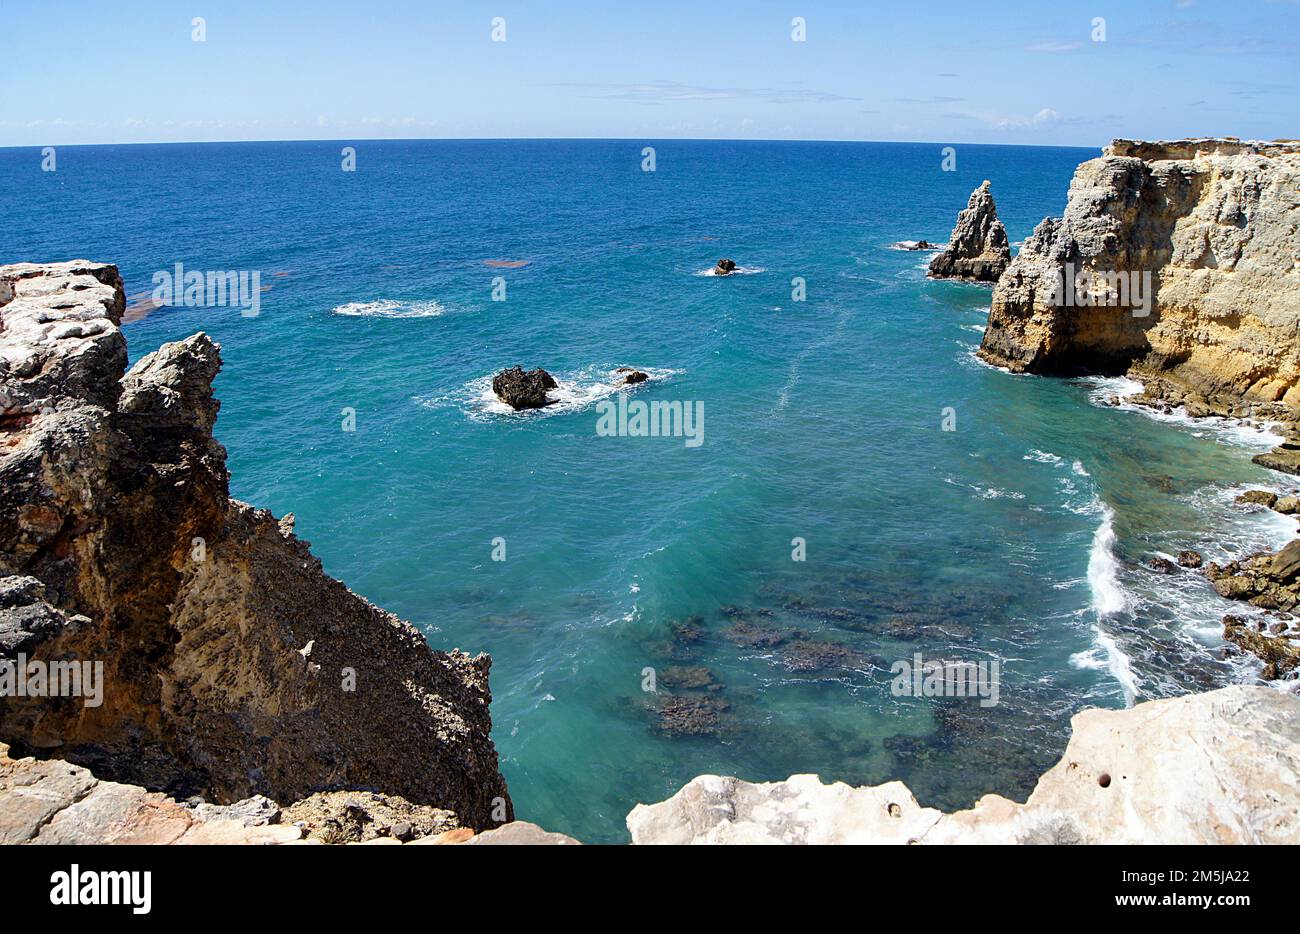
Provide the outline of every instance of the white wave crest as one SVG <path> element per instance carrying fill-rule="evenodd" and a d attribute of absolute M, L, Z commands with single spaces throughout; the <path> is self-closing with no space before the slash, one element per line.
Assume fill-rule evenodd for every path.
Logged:
<path fill-rule="evenodd" d="M 1132 706 L 1140 692 L 1129 658 L 1116 641 L 1105 629 L 1103 624 L 1106 619 L 1127 609 L 1129 605 L 1128 595 L 1119 581 L 1119 562 L 1115 554 L 1116 537 L 1113 526 L 1114 512 L 1108 505 L 1098 500 L 1103 520 L 1093 536 L 1087 571 L 1087 576 L 1092 596 L 1092 607 L 1097 619 L 1094 631 L 1098 650 L 1105 655 L 1106 666 L 1124 692 L 1126 704 Z"/>
<path fill-rule="evenodd" d="M 766 267 L 749 267 L 737 265 L 727 276 L 742 275 L 751 275 L 766 272 Z M 710 267 L 710 268 L 698 271 L 693 275 L 707 277 L 717 276 L 716 267 Z"/>
<path fill-rule="evenodd" d="M 1116 538 L 1113 526 L 1114 511 L 1108 506 L 1101 502 L 1102 521 L 1094 534 L 1089 558 L 1087 575 L 1092 593 L 1092 606 L 1098 616 L 1103 618 L 1123 611 L 1127 606 L 1127 597 L 1118 579 L 1119 562 L 1114 553 Z"/>
<path fill-rule="evenodd" d="M 348 316 L 399 319 L 436 317 L 445 313 L 445 307 L 435 300 L 411 301 L 403 301 L 384 299 L 365 302 L 352 302 L 335 307 L 332 312 L 339 315 Z"/>

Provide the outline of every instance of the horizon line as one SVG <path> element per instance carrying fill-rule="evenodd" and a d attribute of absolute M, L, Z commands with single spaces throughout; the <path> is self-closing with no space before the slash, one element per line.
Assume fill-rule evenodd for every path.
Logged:
<path fill-rule="evenodd" d="M 82 143 L 41 143 L 0 145 L 0 151 L 14 149 L 38 149 L 49 146 L 60 148 L 85 148 L 101 146 L 204 145 L 223 145 L 247 143 L 278 143 L 423 142 L 541 142 L 547 141 L 738 142 L 770 143 L 775 142 L 804 143 L 854 143 L 874 145 L 923 145 L 984 146 L 1014 148 L 1101 149 L 1116 139 L 1136 139 L 1136 137 L 1114 137 L 1105 144 L 996 143 L 955 140 L 873 140 L 838 138 L 778 138 L 611 136 L 524 136 L 518 137 L 496 136 L 445 136 L 441 137 L 358 137 L 200 140 L 156 140 Z M 1187 138 L 1225 138 L 1212 136 Z"/>

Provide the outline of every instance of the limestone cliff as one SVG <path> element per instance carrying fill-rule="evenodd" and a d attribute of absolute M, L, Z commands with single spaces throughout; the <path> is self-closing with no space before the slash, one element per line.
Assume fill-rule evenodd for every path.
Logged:
<path fill-rule="evenodd" d="M 997 216 L 996 206 L 991 193 L 991 183 L 986 179 L 970 196 L 967 208 L 960 212 L 946 248 L 931 259 L 928 274 L 935 278 L 954 278 L 980 282 L 996 282 L 1011 262 L 1010 248 L 1005 228 Z"/>
<path fill-rule="evenodd" d="M 1059 763 L 1044 774 L 1025 805 L 994 795 L 985 796 L 972 809 L 949 814 L 921 806 L 902 782 L 856 788 L 840 783 L 825 785 L 814 775 L 799 775 L 782 782 L 757 784 L 716 776 L 699 776 L 665 802 L 636 807 L 626 819 L 635 844 L 743 843 L 984 844 L 1179 844 L 1300 843 L 1300 698 L 1267 688 L 1237 686 L 1203 694 L 1148 702 L 1127 710 L 1086 710 L 1074 717 L 1072 737 Z"/>
<path fill-rule="evenodd" d="M 1144 400 L 1186 405 L 1190 414 L 1254 415 L 1296 422 L 1300 408 L 1300 143 L 1202 139 L 1171 142 L 1114 141 L 1102 157 L 1082 163 L 1074 173 L 1064 217 L 1043 220 L 998 282 L 980 354 L 986 361 L 1018 372 L 1131 374 L 1147 386 Z M 1149 303 L 1139 300 L 1149 281 Z"/>
<path fill-rule="evenodd" d="M 257 793 L 290 802 L 324 789 L 369 788 L 447 810 L 462 825 L 482 829 L 511 818 L 509 799 L 490 737 L 488 657 L 430 650 L 415 627 L 368 603 L 325 574 L 291 521 L 229 499 L 225 452 L 212 433 L 219 407 L 211 386 L 220 366 L 219 347 L 202 333 L 151 352 L 126 373 L 123 285 L 114 266 L 78 261 L 60 264 L 0 266 L 0 659 L 102 661 L 103 703 L 89 707 L 81 697 L 0 697 L 0 738 L 19 755 L 65 759 L 92 768 L 98 778 L 227 803 Z"/>

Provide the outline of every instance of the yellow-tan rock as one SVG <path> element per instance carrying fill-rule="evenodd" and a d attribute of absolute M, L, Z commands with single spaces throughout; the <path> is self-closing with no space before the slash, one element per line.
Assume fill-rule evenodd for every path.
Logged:
<path fill-rule="evenodd" d="M 1070 374 L 1080 372 L 1127 373 L 1145 382 L 1145 400 L 1187 406 L 1190 414 L 1258 415 L 1294 422 L 1300 414 L 1300 198 L 1300 143 L 1202 139 L 1171 142 L 1114 141 L 1102 157 L 1080 164 L 1072 181 L 1064 217 L 1043 220 L 998 282 L 979 356 L 989 362 L 1019 372 Z M 1089 300 L 1062 304 L 1060 285 L 1069 272 L 1072 279 L 1110 273 L 1149 274 L 1152 294 L 1146 313 L 1113 282 L 1089 284 Z M 1090 304 L 1107 298 L 1125 305 Z"/>

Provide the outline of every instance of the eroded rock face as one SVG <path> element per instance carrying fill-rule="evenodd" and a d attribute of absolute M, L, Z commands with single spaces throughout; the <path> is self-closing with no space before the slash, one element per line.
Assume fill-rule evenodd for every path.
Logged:
<path fill-rule="evenodd" d="M 79 262 L 0 267 L 0 565 L 0 656 L 103 661 L 103 704 L 87 708 L 79 698 L 0 698 L 0 737 L 20 755 L 62 759 L 92 767 L 99 778 L 228 803 L 258 793 L 289 802 L 326 789 L 368 787 L 452 812 L 460 823 L 475 828 L 495 826 L 510 804 L 490 738 L 488 657 L 431 651 L 417 629 L 365 601 L 328 576 L 286 519 L 229 499 L 224 449 L 211 435 L 219 407 L 210 385 L 220 366 L 219 346 L 201 333 L 148 354 L 127 373 L 125 343 L 118 326 L 125 302 L 121 281 L 113 266 Z"/>
<path fill-rule="evenodd" d="M 783 843 L 944 844 L 964 843 L 1205 844 L 1300 842 L 1300 698 L 1267 688 L 1238 686 L 1207 693 L 1145 703 L 1128 710 L 1087 710 L 1073 717 L 1073 736 L 1060 762 L 1044 774 L 1025 805 L 988 794 L 971 809 L 950 814 L 922 807 L 901 781 L 857 789 L 842 783 L 824 784 L 814 775 L 799 775 L 782 782 L 756 784 L 719 776 L 699 776 L 664 803 L 637 806 L 626 819 L 635 844 Z"/>
<path fill-rule="evenodd" d="M 1141 399 L 1188 406 L 1189 413 L 1273 417 L 1293 422 L 1300 413 L 1300 266 L 1296 232 L 1300 222 L 1300 144 L 1208 139 L 1171 142 L 1114 141 L 1102 157 L 1080 164 L 1072 181 L 1064 217 L 1044 219 L 997 284 L 980 354 L 986 361 L 1019 372 L 1070 374 L 1078 372 L 1129 373 L 1147 386 Z M 1060 304 L 1057 297 L 1068 269 L 1077 276 L 1119 272 L 1149 276 L 1153 296 L 1145 315 L 1129 296 L 1129 305 Z M 1111 285 L 1091 287 L 1090 297 L 1124 297 Z"/>
<path fill-rule="evenodd" d="M 1004 225 L 998 220 L 990 182 L 986 180 L 970 196 L 967 208 L 960 212 L 947 247 L 932 259 L 929 266 L 929 276 L 936 278 L 952 278 L 983 282 L 996 282 L 1011 262 L 1010 248 Z M 914 249 L 928 249 L 930 245 L 926 244 Z"/>
<path fill-rule="evenodd" d="M 547 394 L 548 390 L 558 388 L 555 379 L 544 369 L 539 368 L 526 372 L 519 365 L 499 372 L 493 379 L 492 387 L 495 395 L 512 408 L 517 410 L 541 408 L 554 402 Z"/>

